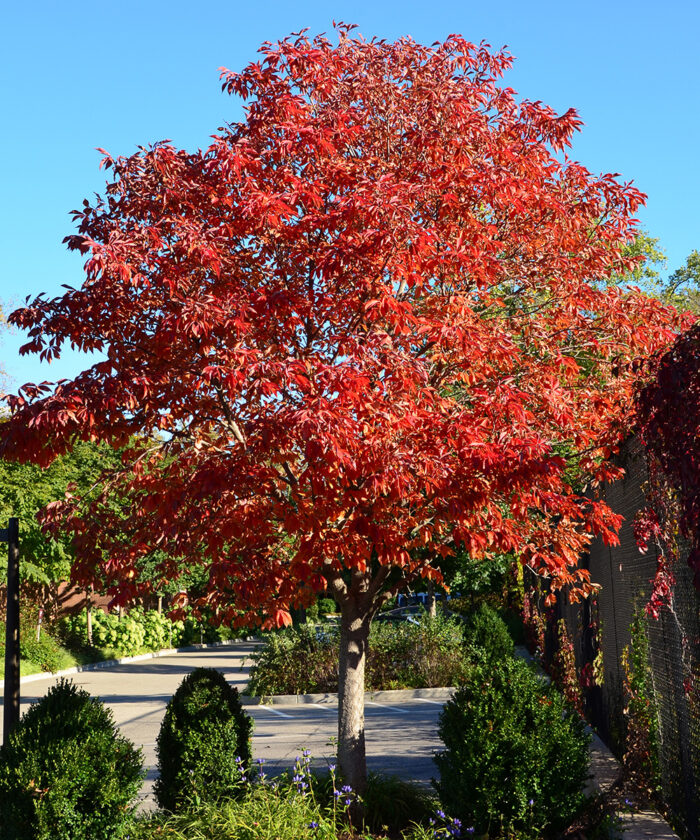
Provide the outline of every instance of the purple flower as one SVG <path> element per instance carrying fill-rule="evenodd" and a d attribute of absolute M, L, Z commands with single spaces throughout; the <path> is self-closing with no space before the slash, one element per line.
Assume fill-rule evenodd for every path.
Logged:
<path fill-rule="evenodd" d="M 315 821 L 311 821 L 309 825 L 309 828 L 314 829 L 318 828 L 319 823 Z"/>
<path fill-rule="evenodd" d="M 352 787 L 348 785 L 344 785 L 343 787 L 342 785 L 341 791 L 344 793 L 351 793 L 352 791 Z"/>
<path fill-rule="evenodd" d="M 446 816 L 444 811 L 440 810 L 437 811 L 437 816 L 441 819 L 446 819 Z"/>
<path fill-rule="evenodd" d="M 335 772 L 336 768 L 336 765 L 334 764 L 330 764 L 329 766 L 329 770 L 331 773 Z"/>

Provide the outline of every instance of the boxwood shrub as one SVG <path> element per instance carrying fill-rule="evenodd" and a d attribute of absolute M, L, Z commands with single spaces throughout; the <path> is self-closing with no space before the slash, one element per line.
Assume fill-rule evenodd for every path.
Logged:
<path fill-rule="evenodd" d="M 237 689 L 229 685 L 222 673 L 212 668 L 198 668 L 187 675 L 169 702 L 157 739 L 157 749 L 159 777 L 155 785 L 155 796 L 160 807 L 173 812 L 187 805 L 205 802 L 215 802 L 225 796 L 232 796 L 241 791 L 246 771 L 250 767 L 252 721 L 242 708 Z"/>
<path fill-rule="evenodd" d="M 495 610 L 483 602 L 472 612 L 465 616 L 465 626 L 464 631 L 466 648 L 471 659 L 499 662 L 514 655 L 514 643 L 505 622 Z"/>
<path fill-rule="evenodd" d="M 122 837 L 132 821 L 133 804 L 143 779 L 141 752 L 129 741 L 118 733 L 112 714 L 101 702 L 70 682 L 62 679 L 25 713 L 0 751 L 0 839 L 7 840 L 109 840 Z"/>
<path fill-rule="evenodd" d="M 545 685 L 526 663 L 516 659 L 505 659 L 501 662 L 484 661 L 471 667 L 463 684 L 441 712 L 438 733 L 446 748 L 434 757 L 441 777 L 434 784 L 446 811 L 480 835 L 538 838 L 567 824 L 583 804 L 582 788 L 587 776 L 588 760 L 588 740 L 582 719 L 568 706 L 556 689 Z"/>

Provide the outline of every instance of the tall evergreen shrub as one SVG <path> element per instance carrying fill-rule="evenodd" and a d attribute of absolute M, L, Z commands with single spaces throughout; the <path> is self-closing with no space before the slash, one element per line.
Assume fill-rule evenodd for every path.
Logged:
<path fill-rule="evenodd" d="M 155 796 L 160 807 L 173 812 L 190 803 L 214 802 L 225 796 L 232 796 L 243 789 L 243 776 L 250 765 L 252 721 L 242 708 L 237 689 L 229 685 L 222 673 L 212 668 L 200 668 L 193 671 L 185 678 L 168 704 L 157 740 L 157 749 L 159 776 L 155 786 Z"/>
<path fill-rule="evenodd" d="M 470 669 L 464 683 L 444 708 L 439 721 L 439 735 L 446 748 L 434 757 L 441 777 L 435 786 L 446 811 L 480 835 L 538 838 L 567 824 L 583 803 L 582 788 L 588 772 L 588 738 L 583 721 L 553 687 L 544 685 L 528 665 L 518 659 L 505 659 L 501 662 L 483 661 Z"/>

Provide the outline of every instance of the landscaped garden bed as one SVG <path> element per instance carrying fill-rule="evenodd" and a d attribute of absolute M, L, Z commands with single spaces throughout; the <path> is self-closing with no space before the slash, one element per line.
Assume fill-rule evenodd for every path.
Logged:
<path fill-rule="evenodd" d="M 84 611 L 37 630 L 37 621 L 28 613 L 23 615 L 20 636 L 20 663 L 21 677 L 43 672 L 56 673 L 73 667 L 198 643 L 210 643 L 239 637 L 246 634 L 246 629 L 237 633 L 224 626 L 218 627 L 191 618 L 184 621 L 171 621 L 164 613 L 135 607 L 120 615 L 96 610 L 92 611 L 92 643 L 88 642 L 87 617 Z M 4 679 L 5 624 L 0 621 L 0 679 Z"/>

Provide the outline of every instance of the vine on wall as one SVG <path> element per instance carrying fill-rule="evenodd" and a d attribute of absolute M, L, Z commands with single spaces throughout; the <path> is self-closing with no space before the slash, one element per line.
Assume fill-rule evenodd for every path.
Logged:
<path fill-rule="evenodd" d="M 700 321 L 678 336 L 670 349 L 655 361 L 651 380 L 638 393 L 637 410 L 640 435 L 646 454 L 649 477 L 645 490 L 648 504 L 635 518 L 634 527 L 635 537 L 640 550 L 646 551 L 652 542 L 657 548 L 657 566 L 646 611 L 650 617 L 658 618 L 662 608 L 666 608 L 671 619 L 676 623 L 681 641 L 684 691 L 690 699 L 696 696 L 697 672 L 693 667 L 692 644 L 675 608 L 674 598 L 675 572 L 684 550 L 684 541 L 689 547 L 687 562 L 692 571 L 694 586 L 700 591 Z"/>
<path fill-rule="evenodd" d="M 700 590 L 700 321 L 678 336 L 670 349 L 655 361 L 652 379 L 638 393 L 637 410 L 640 435 L 646 451 L 649 473 L 647 496 L 649 504 L 635 519 L 635 536 L 641 549 L 646 550 L 650 542 L 655 542 L 659 550 L 659 564 L 647 612 L 657 617 L 659 607 L 668 602 L 675 582 L 672 567 L 680 554 L 680 537 L 691 543 L 687 561 L 693 573 L 695 586 Z"/>
<path fill-rule="evenodd" d="M 658 710 L 649 659 L 648 642 L 645 627 L 645 612 L 639 608 L 634 614 L 630 630 L 630 642 L 623 650 L 622 659 L 625 706 L 623 711 L 626 723 L 625 751 L 623 762 L 636 786 L 650 796 L 659 792 L 660 782 L 659 751 L 659 731 Z"/>

